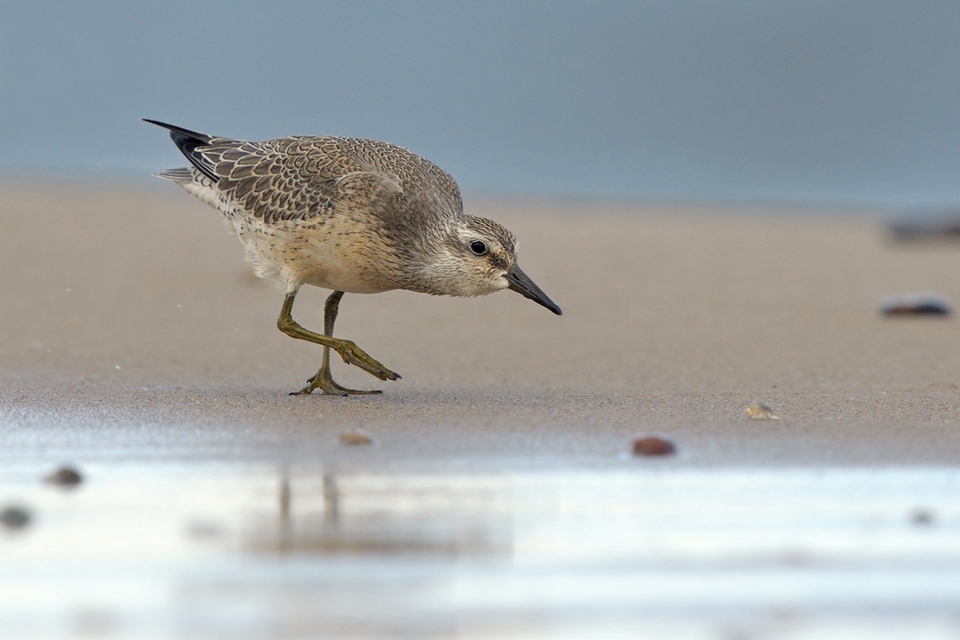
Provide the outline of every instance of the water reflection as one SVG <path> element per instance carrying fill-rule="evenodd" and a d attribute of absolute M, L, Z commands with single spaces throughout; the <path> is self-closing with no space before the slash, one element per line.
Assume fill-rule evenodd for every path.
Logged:
<path fill-rule="evenodd" d="M 339 497 L 335 477 L 330 474 L 324 474 L 323 479 L 324 513 L 328 522 L 335 524 L 339 518 Z"/>
<path fill-rule="evenodd" d="M 409 474 L 341 473 L 325 468 L 155 464 L 90 466 L 82 492 L 63 492 L 37 482 L 43 469 L 0 469 L 0 501 L 25 504 L 36 517 L 29 528 L 0 538 L 0 624 L 4 637 L 53 638 L 82 633 L 92 636 L 206 638 L 353 637 L 477 638 L 566 637 L 816 638 L 829 636 L 942 637 L 958 633 L 955 615 L 960 591 L 960 472 L 947 469 L 893 470 Z"/>
<path fill-rule="evenodd" d="M 489 487 L 440 487 L 433 480 L 412 482 L 408 479 L 385 483 L 357 477 L 347 479 L 348 492 L 345 496 L 334 473 L 321 473 L 319 487 L 314 476 L 305 475 L 292 482 L 287 472 L 280 474 L 278 516 L 276 520 L 267 513 L 257 514 L 246 521 L 241 537 L 242 550 L 252 553 L 283 553 L 472 556 L 510 554 L 509 524 L 495 504 L 504 496 Z"/>

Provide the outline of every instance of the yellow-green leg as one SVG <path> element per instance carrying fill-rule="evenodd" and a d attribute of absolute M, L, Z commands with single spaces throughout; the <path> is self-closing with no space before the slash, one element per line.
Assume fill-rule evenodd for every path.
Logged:
<path fill-rule="evenodd" d="M 303 394 L 309 393 L 318 388 L 330 395 L 342 395 L 376 393 L 381 391 L 361 391 L 344 388 L 333 381 L 329 369 L 329 348 L 337 351 L 346 363 L 355 365 L 374 376 L 384 380 L 395 380 L 401 377 L 371 357 L 351 341 L 335 338 L 331 336 L 343 291 L 336 291 L 328 297 L 325 306 L 324 336 L 305 329 L 292 319 L 292 308 L 296 292 L 289 293 L 285 299 L 278 322 L 278 328 L 289 336 L 322 345 L 324 349 L 322 368 L 309 380 L 307 386 L 296 393 Z"/>
<path fill-rule="evenodd" d="M 329 359 L 330 347 L 324 347 L 321 369 L 308 381 L 307 386 L 300 390 L 297 394 L 307 394 L 319 388 L 326 394 L 343 396 L 361 394 L 380 394 L 382 390 L 358 390 L 345 388 L 335 382 L 331 377 Z M 335 321 L 338 313 L 340 300 L 345 292 L 335 290 L 327 299 L 325 304 L 324 327 L 324 335 L 332 338 Z"/>

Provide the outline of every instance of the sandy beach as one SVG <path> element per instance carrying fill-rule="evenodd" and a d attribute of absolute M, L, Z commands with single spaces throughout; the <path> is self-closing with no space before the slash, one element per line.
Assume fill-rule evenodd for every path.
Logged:
<path fill-rule="evenodd" d="M 564 309 L 560 318 L 510 291 L 479 299 L 446 299 L 401 292 L 344 296 L 337 329 L 404 377 L 388 385 L 337 362 L 333 374 L 347 386 L 383 388 L 382 397 L 290 396 L 319 367 L 320 348 L 281 335 L 275 325 L 282 295 L 252 275 L 237 242 L 211 211 L 171 186 L 6 181 L 0 185 L 2 288 L 0 323 L 0 626 L 9 637 L 240 638 L 703 638 L 953 638 L 960 591 L 960 476 L 960 330 L 954 317 L 884 318 L 878 308 L 886 293 L 931 291 L 960 301 L 960 252 L 953 243 L 890 243 L 878 213 L 466 198 L 469 211 L 501 221 L 519 236 L 523 269 Z M 630 455 L 632 439 L 648 433 L 672 439 L 679 454 L 655 459 Z M 325 292 L 305 289 L 293 314 L 303 325 L 320 328 Z M 62 488 L 40 480 L 64 462 L 80 471 L 80 488 Z M 768 403 L 780 420 L 748 420 L 747 405 Z M 359 429 L 374 438 L 373 446 L 347 446 L 339 437 Z"/>
<path fill-rule="evenodd" d="M 960 458 L 960 329 L 955 318 L 882 318 L 878 309 L 882 295 L 931 290 L 960 301 L 960 251 L 952 244 L 890 244 L 878 214 L 839 212 L 467 199 L 467 211 L 499 220 L 520 238 L 522 266 L 565 311 L 559 318 L 510 291 L 478 299 L 437 298 L 404 292 L 345 296 L 337 329 L 404 377 L 385 384 L 336 361 L 334 373 L 346 385 L 384 389 L 379 398 L 290 397 L 319 364 L 320 348 L 285 337 L 274 327 L 282 298 L 277 288 L 252 276 L 239 244 L 211 211 L 168 185 L 114 186 L 7 181 L 0 188 L 4 232 L 0 237 L 4 304 L 0 313 L 0 401 L 5 457 L 204 456 L 285 460 L 340 455 L 335 435 L 349 428 L 364 428 L 382 444 L 372 456 L 378 463 L 466 461 L 480 464 L 498 459 L 566 465 L 605 464 L 639 434 L 656 433 L 675 439 L 683 454 L 674 465 L 955 464 Z M 324 290 L 306 287 L 294 314 L 307 327 L 321 327 Z M 746 420 L 745 406 L 765 401 L 782 420 L 765 422 Z"/>

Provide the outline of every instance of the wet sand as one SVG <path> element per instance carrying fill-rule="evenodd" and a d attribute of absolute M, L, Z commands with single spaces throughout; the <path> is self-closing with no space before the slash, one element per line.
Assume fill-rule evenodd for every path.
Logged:
<path fill-rule="evenodd" d="M 960 247 L 950 244 L 893 245 L 886 241 L 878 214 L 481 199 L 467 197 L 467 211 L 499 220 L 520 237 L 522 267 L 565 311 L 561 318 L 509 291 L 478 299 L 438 298 L 404 292 L 344 296 L 337 331 L 404 376 L 399 382 L 383 383 L 337 361 L 333 373 L 343 385 L 384 390 L 378 397 L 290 396 L 319 366 L 320 348 L 285 337 L 274 326 L 283 297 L 275 287 L 252 276 L 239 244 L 212 211 L 167 184 L 122 186 L 9 180 L 0 185 L 2 292 L 0 315 L 0 459 L 224 459 L 286 461 L 341 459 L 379 468 L 437 466 L 506 467 L 631 465 L 622 455 L 636 435 L 655 433 L 675 439 L 682 454 L 669 464 L 685 466 L 954 465 L 960 458 L 960 329 L 955 318 L 882 318 L 877 309 L 884 294 L 932 290 L 960 302 Z M 298 298 L 294 316 L 307 327 L 321 327 L 324 291 L 307 287 Z M 359 427 L 374 435 L 379 445 L 361 456 L 338 445 L 338 433 Z M 781 421 L 748 421 L 743 410 L 753 402 L 767 402 Z"/>
<path fill-rule="evenodd" d="M 282 294 L 251 275 L 238 243 L 210 210 L 170 186 L 8 182 L 0 183 L 0 269 L 0 512 L 13 507 L 30 520 L 20 529 L 0 525 L 0 625 L 6 637 L 243 638 L 700 638 L 953 637 L 960 594 L 960 469 L 960 329 L 955 318 L 883 318 L 878 309 L 884 294 L 931 290 L 960 301 L 960 247 L 945 243 L 889 244 L 877 213 L 466 199 L 470 211 L 500 220 L 520 236 L 523 269 L 565 309 L 561 318 L 509 291 L 469 301 L 400 293 L 344 297 L 337 330 L 405 377 L 387 385 L 337 362 L 334 375 L 345 385 L 382 387 L 378 397 L 290 396 L 319 366 L 320 348 L 285 337 L 275 327 Z M 656 433 L 677 443 L 677 456 L 640 459 L 629 454 L 634 437 Z M 321 327 L 324 291 L 303 291 L 293 314 L 307 327 Z M 79 466 L 82 484 L 64 489 L 39 481 L 63 462 Z M 744 409 L 757 401 L 770 405 L 780 420 L 750 421 Z M 375 445 L 345 446 L 338 436 L 356 428 L 373 435 Z"/>

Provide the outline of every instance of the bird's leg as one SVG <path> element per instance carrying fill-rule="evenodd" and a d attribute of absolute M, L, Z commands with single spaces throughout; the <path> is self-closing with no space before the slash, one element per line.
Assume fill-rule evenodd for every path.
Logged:
<path fill-rule="evenodd" d="M 327 395 L 339 395 L 343 396 L 361 394 L 378 394 L 383 392 L 379 390 L 359 390 L 349 389 L 341 386 L 334 381 L 330 372 L 329 357 L 330 348 L 324 345 L 322 364 L 320 369 L 308 382 L 307 386 L 296 393 L 301 394 L 307 394 L 319 388 Z M 339 303 L 344 293 L 343 291 L 334 291 L 327 299 L 325 304 L 324 327 L 324 335 L 332 338 L 335 321 L 338 313 Z"/>
<path fill-rule="evenodd" d="M 325 393 L 335 393 L 341 395 L 347 391 L 333 391 L 334 387 L 329 391 L 320 384 L 314 385 L 315 380 L 324 378 L 323 373 L 327 369 L 326 379 L 329 379 L 329 361 L 327 348 L 331 348 L 338 352 L 345 362 L 359 367 L 370 374 L 383 380 L 396 380 L 401 376 L 391 371 L 370 356 L 351 341 L 334 338 L 330 335 L 322 335 L 305 329 L 292 318 L 292 308 L 296 293 L 295 291 L 286 295 L 278 322 L 278 328 L 291 337 L 315 343 L 325 347 L 324 365 L 308 386 L 300 391 L 308 393 L 315 388 L 323 388 Z M 331 334 L 338 307 L 339 299 L 343 292 L 334 292 L 327 301 L 325 317 L 325 329 Z"/>

